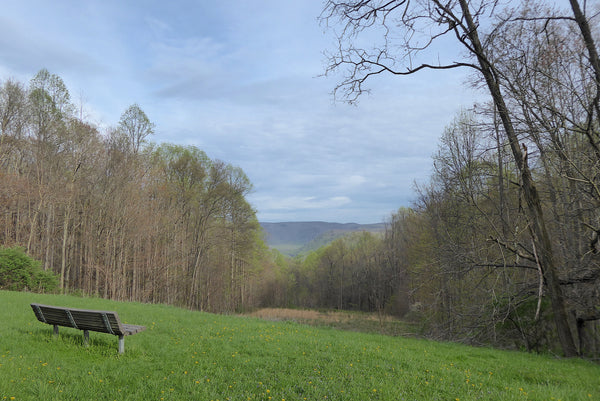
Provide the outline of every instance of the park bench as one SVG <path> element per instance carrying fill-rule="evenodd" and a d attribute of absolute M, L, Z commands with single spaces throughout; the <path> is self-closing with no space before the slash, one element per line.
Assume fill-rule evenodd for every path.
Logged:
<path fill-rule="evenodd" d="M 111 311 L 87 310 L 44 305 L 32 303 L 31 306 L 36 316 L 39 321 L 54 326 L 54 335 L 58 335 L 58 326 L 69 327 L 84 331 L 84 343 L 87 347 L 89 340 L 89 331 L 95 331 L 114 335 L 119 337 L 118 350 L 120 354 L 124 353 L 124 336 L 132 335 L 145 330 L 145 326 L 125 324 L 121 323 L 117 312 Z"/>

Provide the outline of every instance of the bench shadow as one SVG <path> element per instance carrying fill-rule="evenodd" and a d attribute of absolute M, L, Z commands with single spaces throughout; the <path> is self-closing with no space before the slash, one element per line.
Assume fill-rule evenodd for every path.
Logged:
<path fill-rule="evenodd" d="M 46 343 L 52 343 L 61 342 L 67 344 L 72 344 L 91 351 L 96 351 L 95 348 L 97 348 L 98 352 L 105 353 L 108 351 L 117 351 L 118 343 L 117 336 L 102 335 L 102 333 L 89 332 L 89 339 L 88 346 L 85 348 L 83 331 L 81 330 L 63 327 L 60 327 L 58 336 L 54 335 L 52 326 L 48 326 L 47 328 L 43 327 L 28 330 L 21 328 L 17 330 L 22 335 L 28 335 Z M 114 337 L 114 339 L 108 338 L 102 338 L 105 337 Z"/>

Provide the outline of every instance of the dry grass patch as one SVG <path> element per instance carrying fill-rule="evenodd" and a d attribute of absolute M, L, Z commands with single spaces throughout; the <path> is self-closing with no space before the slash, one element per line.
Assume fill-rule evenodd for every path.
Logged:
<path fill-rule="evenodd" d="M 416 329 L 414 325 L 403 321 L 388 315 L 383 316 L 373 313 L 342 311 L 333 310 L 325 311 L 302 309 L 272 308 L 264 308 L 245 315 L 271 321 L 293 321 L 299 323 L 315 326 L 327 326 L 345 330 L 364 332 L 370 332 L 391 335 L 414 335 Z"/>
<path fill-rule="evenodd" d="M 305 321 L 340 322 L 345 322 L 352 319 L 352 315 L 347 312 L 329 311 L 323 312 L 315 310 L 276 308 L 264 308 L 248 314 L 251 316 L 266 320 L 278 321 L 283 320 L 288 320 L 300 322 Z"/>

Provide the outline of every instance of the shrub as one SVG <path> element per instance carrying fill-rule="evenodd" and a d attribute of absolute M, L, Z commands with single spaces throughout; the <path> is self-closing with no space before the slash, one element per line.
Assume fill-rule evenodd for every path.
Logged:
<path fill-rule="evenodd" d="M 0 289 L 17 291 L 28 290 L 36 292 L 46 292 L 54 290 L 58 285 L 58 279 L 55 274 L 50 271 L 45 271 L 41 269 L 41 262 L 30 257 L 22 247 L 13 247 L 11 248 L 0 248 Z"/>

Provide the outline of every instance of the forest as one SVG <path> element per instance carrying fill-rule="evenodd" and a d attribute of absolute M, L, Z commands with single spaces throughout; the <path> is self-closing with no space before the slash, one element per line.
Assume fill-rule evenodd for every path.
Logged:
<path fill-rule="evenodd" d="M 420 335 L 437 339 L 594 358 L 600 357 L 600 66 L 596 44 L 599 9 L 585 11 L 573 0 L 569 10 L 554 10 L 542 2 L 524 2 L 516 8 L 501 8 L 497 2 L 340 1 L 326 1 L 321 20 L 342 26 L 339 47 L 330 57 L 329 71 L 342 71 L 345 75 L 336 90 L 336 95 L 355 103 L 374 75 L 391 74 L 387 79 L 406 79 L 424 69 L 469 68 L 474 71 L 470 83 L 491 99 L 460 111 L 440 135 L 438 150 L 432 157 L 433 172 L 428 182 L 416 185 L 414 203 L 391 214 L 383 234 L 354 233 L 292 260 L 266 247 L 254 210 L 245 197 L 253 187 L 241 168 L 210 158 L 198 147 L 150 142 L 155 126 L 138 104 L 128 107 L 114 126 L 103 130 L 82 118 L 61 78 L 43 69 L 27 83 L 7 80 L 0 83 L 0 247 L 20 247 L 41 262 L 43 270 L 56 273 L 59 291 L 123 300 L 171 304 L 197 310 L 226 313 L 266 306 L 355 310 L 389 314 L 418 323 Z M 464 59 L 443 64 L 421 62 L 429 46 L 445 36 L 457 41 L 465 48 Z M 384 27 L 382 41 L 372 49 L 358 49 L 351 40 L 372 27 Z"/>

